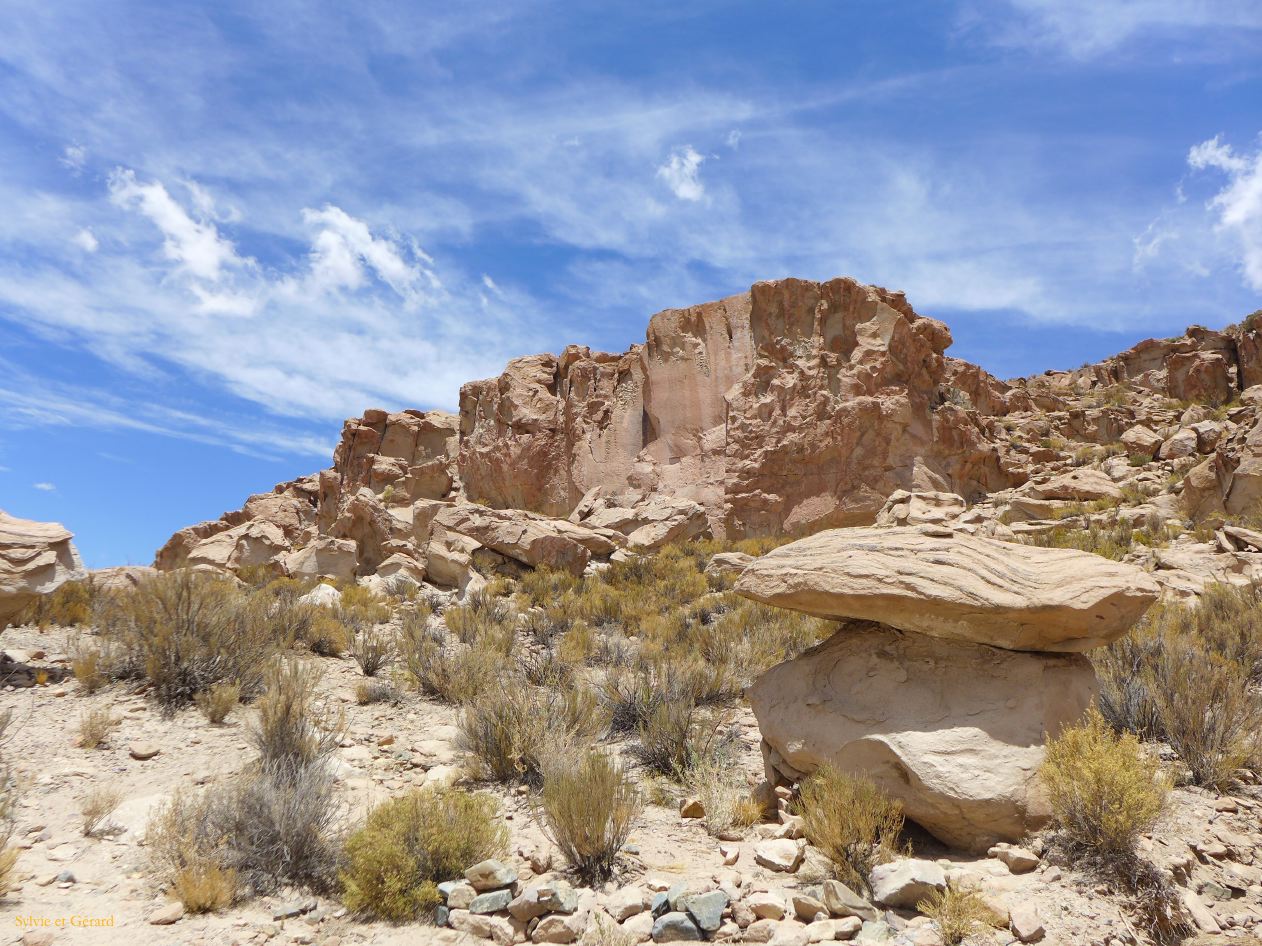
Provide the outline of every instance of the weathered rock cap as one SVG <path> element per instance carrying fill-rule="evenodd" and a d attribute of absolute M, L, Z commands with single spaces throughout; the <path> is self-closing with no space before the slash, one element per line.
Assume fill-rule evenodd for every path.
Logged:
<path fill-rule="evenodd" d="M 904 631 L 1022 651 L 1079 652 L 1105 645 L 1126 633 L 1158 597 L 1158 584 L 1141 569 L 1078 550 L 1048 549 L 929 529 L 907 528 L 886 529 L 839 529 L 825 531 L 776 549 L 748 565 L 735 585 L 737 592 L 756 601 L 832 619 L 850 618 L 877 621 Z"/>

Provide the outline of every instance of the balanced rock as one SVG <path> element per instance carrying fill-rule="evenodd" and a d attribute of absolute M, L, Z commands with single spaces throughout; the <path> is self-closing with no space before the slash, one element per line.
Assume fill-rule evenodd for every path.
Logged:
<path fill-rule="evenodd" d="M 822 532 L 776 549 L 747 566 L 736 584 L 736 591 L 755 600 L 824 617 L 875 620 L 903 630 L 949 640 L 986 644 L 1011 650 L 1082 651 L 1108 643 L 1124 634 L 1158 597 L 1158 585 L 1141 569 L 1078 550 L 1041 548 L 971 536 L 930 534 L 912 527 L 887 529 L 839 529 Z"/>
<path fill-rule="evenodd" d="M 953 847 L 984 850 L 998 841 L 1015 841 L 1046 821 L 1047 809 L 1036 777 L 1046 738 L 1080 717 L 1095 696 L 1095 675 L 1088 660 L 1081 655 L 1025 653 L 910 634 L 868 623 L 846 626 L 821 645 L 764 673 L 749 690 L 750 702 L 761 729 L 769 780 L 791 783 L 826 763 L 868 776 L 885 792 L 902 802 L 908 817 Z"/>
<path fill-rule="evenodd" d="M 59 524 L 19 519 L 0 510 L 0 628 L 4 627 L 38 596 L 52 592 L 66 581 L 83 579 L 86 575 L 77 551 L 71 542 L 73 535 Z"/>

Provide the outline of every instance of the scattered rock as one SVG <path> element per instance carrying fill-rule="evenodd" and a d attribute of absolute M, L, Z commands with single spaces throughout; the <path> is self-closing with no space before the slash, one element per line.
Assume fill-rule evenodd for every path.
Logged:
<path fill-rule="evenodd" d="M 465 871 L 465 878 L 474 889 L 479 892 L 489 891 L 512 886 L 517 882 L 517 874 L 513 868 L 497 860 L 489 859 L 474 865 Z"/>
<path fill-rule="evenodd" d="M 663 943 L 689 941 L 700 941 L 704 939 L 701 931 L 690 916 L 686 912 L 676 911 L 665 913 L 656 919 L 653 925 L 651 935 L 654 943 Z"/>
<path fill-rule="evenodd" d="M 870 879 L 874 901 L 892 908 L 911 909 L 935 892 L 946 890 L 946 878 L 943 870 L 937 863 L 916 859 L 902 859 L 879 865 L 873 869 Z"/>
<path fill-rule="evenodd" d="M 147 922 L 152 925 L 170 925 L 179 921 L 184 915 L 184 906 L 178 901 L 172 901 L 150 914 Z"/>
<path fill-rule="evenodd" d="M 797 842 L 790 839 L 773 839 L 758 843 L 754 849 L 755 862 L 769 870 L 790 873 L 797 871 L 804 858 L 804 848 Z"/>
<path fill-rule="evenodd" d="M 160 754 L 161 748 L 156 744 L 149 742 L 134 742 L 129 747 L 129 754 L 131 758 L 140 761 L 146 761 L 151 759 Z"/>
<path fill-rule="evenodd" d="M 1009 909 L 1009 927 L 1014 936 L 1022 943 L 1035 943 L 1041 941 L 1045 935 L 1045 930 L 1042 920 L 1037 911 L 1032 905 L 1023 904 Z"/>
<path fill-rule="evenodd" d="M 699 798 L 692 797 L 681 800 L 680 807 L 680 814 L 683 819 L 699 819 L 704 818 L 706 814 L 704 806 Z"/>

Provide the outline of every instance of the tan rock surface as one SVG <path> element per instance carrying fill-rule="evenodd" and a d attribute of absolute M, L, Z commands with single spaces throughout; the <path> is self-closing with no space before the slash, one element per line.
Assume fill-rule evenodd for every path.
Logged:
<path fill-rule="evenodd" d="M 983 850 L 997 841 L 1015 841 L 1044 822 L 1047 812 L 1035 778 L 1047 736 L 1080 717 L 1095 695 L 1095 675 L 1088 661 L 1080 655 L 1029 654 L 932 638 L 868 624 L 848 626 L 814 649 L 765 673 L 751 688 L 748 696 L 762 733 L 769 773 L 789 782 L 829 761 L 847 771 L 864 773 L 905 805 L 906 815 L 950 845 Z"/>
<path fill-rule="evenodd" d="M 21 519 L 0 511 L 0 628 L 4 627 L 38 596 L 52 592 L 64 582 L 86 577 L 79 555 L 71 541 L 74 535 L 59 524 Z"/>
<path fill-rule="evenodd" d="M 748 565 L 737 582 L 736 591 L 755 600 L 824 617 L 876 620 L 901 629 L 944 639 L 988 644 L 1013 650 L 1080 651 L 1108 643 L 1125 633 L 1157 598 L 1158 586 L 1140 569 L 1077 550 L 1039 548 L 977 537 L 928 535 L 916 528 L 829 530 L 778 548 Z"/>

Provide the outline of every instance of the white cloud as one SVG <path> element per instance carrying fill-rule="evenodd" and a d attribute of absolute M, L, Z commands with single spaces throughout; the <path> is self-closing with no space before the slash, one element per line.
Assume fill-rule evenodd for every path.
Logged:
<path fill-rule="evenodd" d="M 735 150 L 739 147 L 740 141 L 743 133 L 738 129 L 733 129 L 727 134 L 726 143 L 729 148 Z"/>
<path fill-rule="evenodd" d="M 85 165 L 88 153 L 87 148 L 79 145 L 68 145 L 63 150 L 62 156 L 58 159 L 62 165 L 77 175 L 81 172 Z"/>
<path fill-rule="evenodd" d="M 72 242 L 79 247 L 86 253 L 95 253 L 99 247 L 99 242 L 89 228 L 80 228 L 72 238 Z"/>
<path fill-rule="evenodd" d="M 706 159 L 690 145 L 673 150 L 666 163 L 658 167 L 656 173 L 679 199 L 694 202 L 701 200 L 705 194 L 705 188 L 699 177 L 700 166 Z"/>
<path fill-rule="evenodd" d="M 1001 44 L 1057 48 L 1079 58 L 1094 57 L 1116 49 L 1135 39 L 1152 36 L 1189 44 L 1208 34 L 1262 29 L 1262 7 L 1253 0 L 1001 0 L 1000 7 L 1018 14 L 1015 22 L 995 12 L 996 4 L 985 4 L 971 12 L 971 24 L 988 30 Z"/>
<path fill-rule="evenodd" d="M 164 254 L 190 276 L 212 282 L 218 281 L 226 269 L 242 267 L 250 262 L 238 256 L 231 242 L 222 238 L 212 221 L 193 219 L 184 207 L 175 201 L 161 182 L 139 183 L 132 169 L 118 168 L 109 177 L 109 189 L 111 200 L 120 207 L 137 210 L 155 224 L 164 235 Z"/>
<path fill-rule="evenodd" d="M 401 243 L 373 235 L 366 224 L 336 206 L 326 205 L 322 210 L 304 209 L 302 215 L 305 222 L 316 230 L 310 257 L 311 268 L 308 277 L 311 288 L 318 292 L 359 289 L 364 283 L 364 264 L 401 297 L 410 302 L 420 302 L 427 291 L 441 288 L 441 284 L 430 267 L 432 260 L 415 244 L 404 247 Z"/>
<path fill-rule="evenodd" d="M 53 492 L 57 490 L 55 484 L 48 482 L 37 482 L 32 484 L 34 489 L 45 492 Z"/>
<path fill-rule="evenodd" d="M 1193 147 L 1188 154 L 1188 165 L 1196 170 L 1214 170 L 1223 172 L 1228 182 L 1208 203 L 1208 209 L 1216 214 L 1215 230 L 1234 241 L 1240 266 L 1246 283 L 1255 290 L 1262 291 L 1262 146 L 1252 154 L 1240 154 L 1216 137 Z"/>

